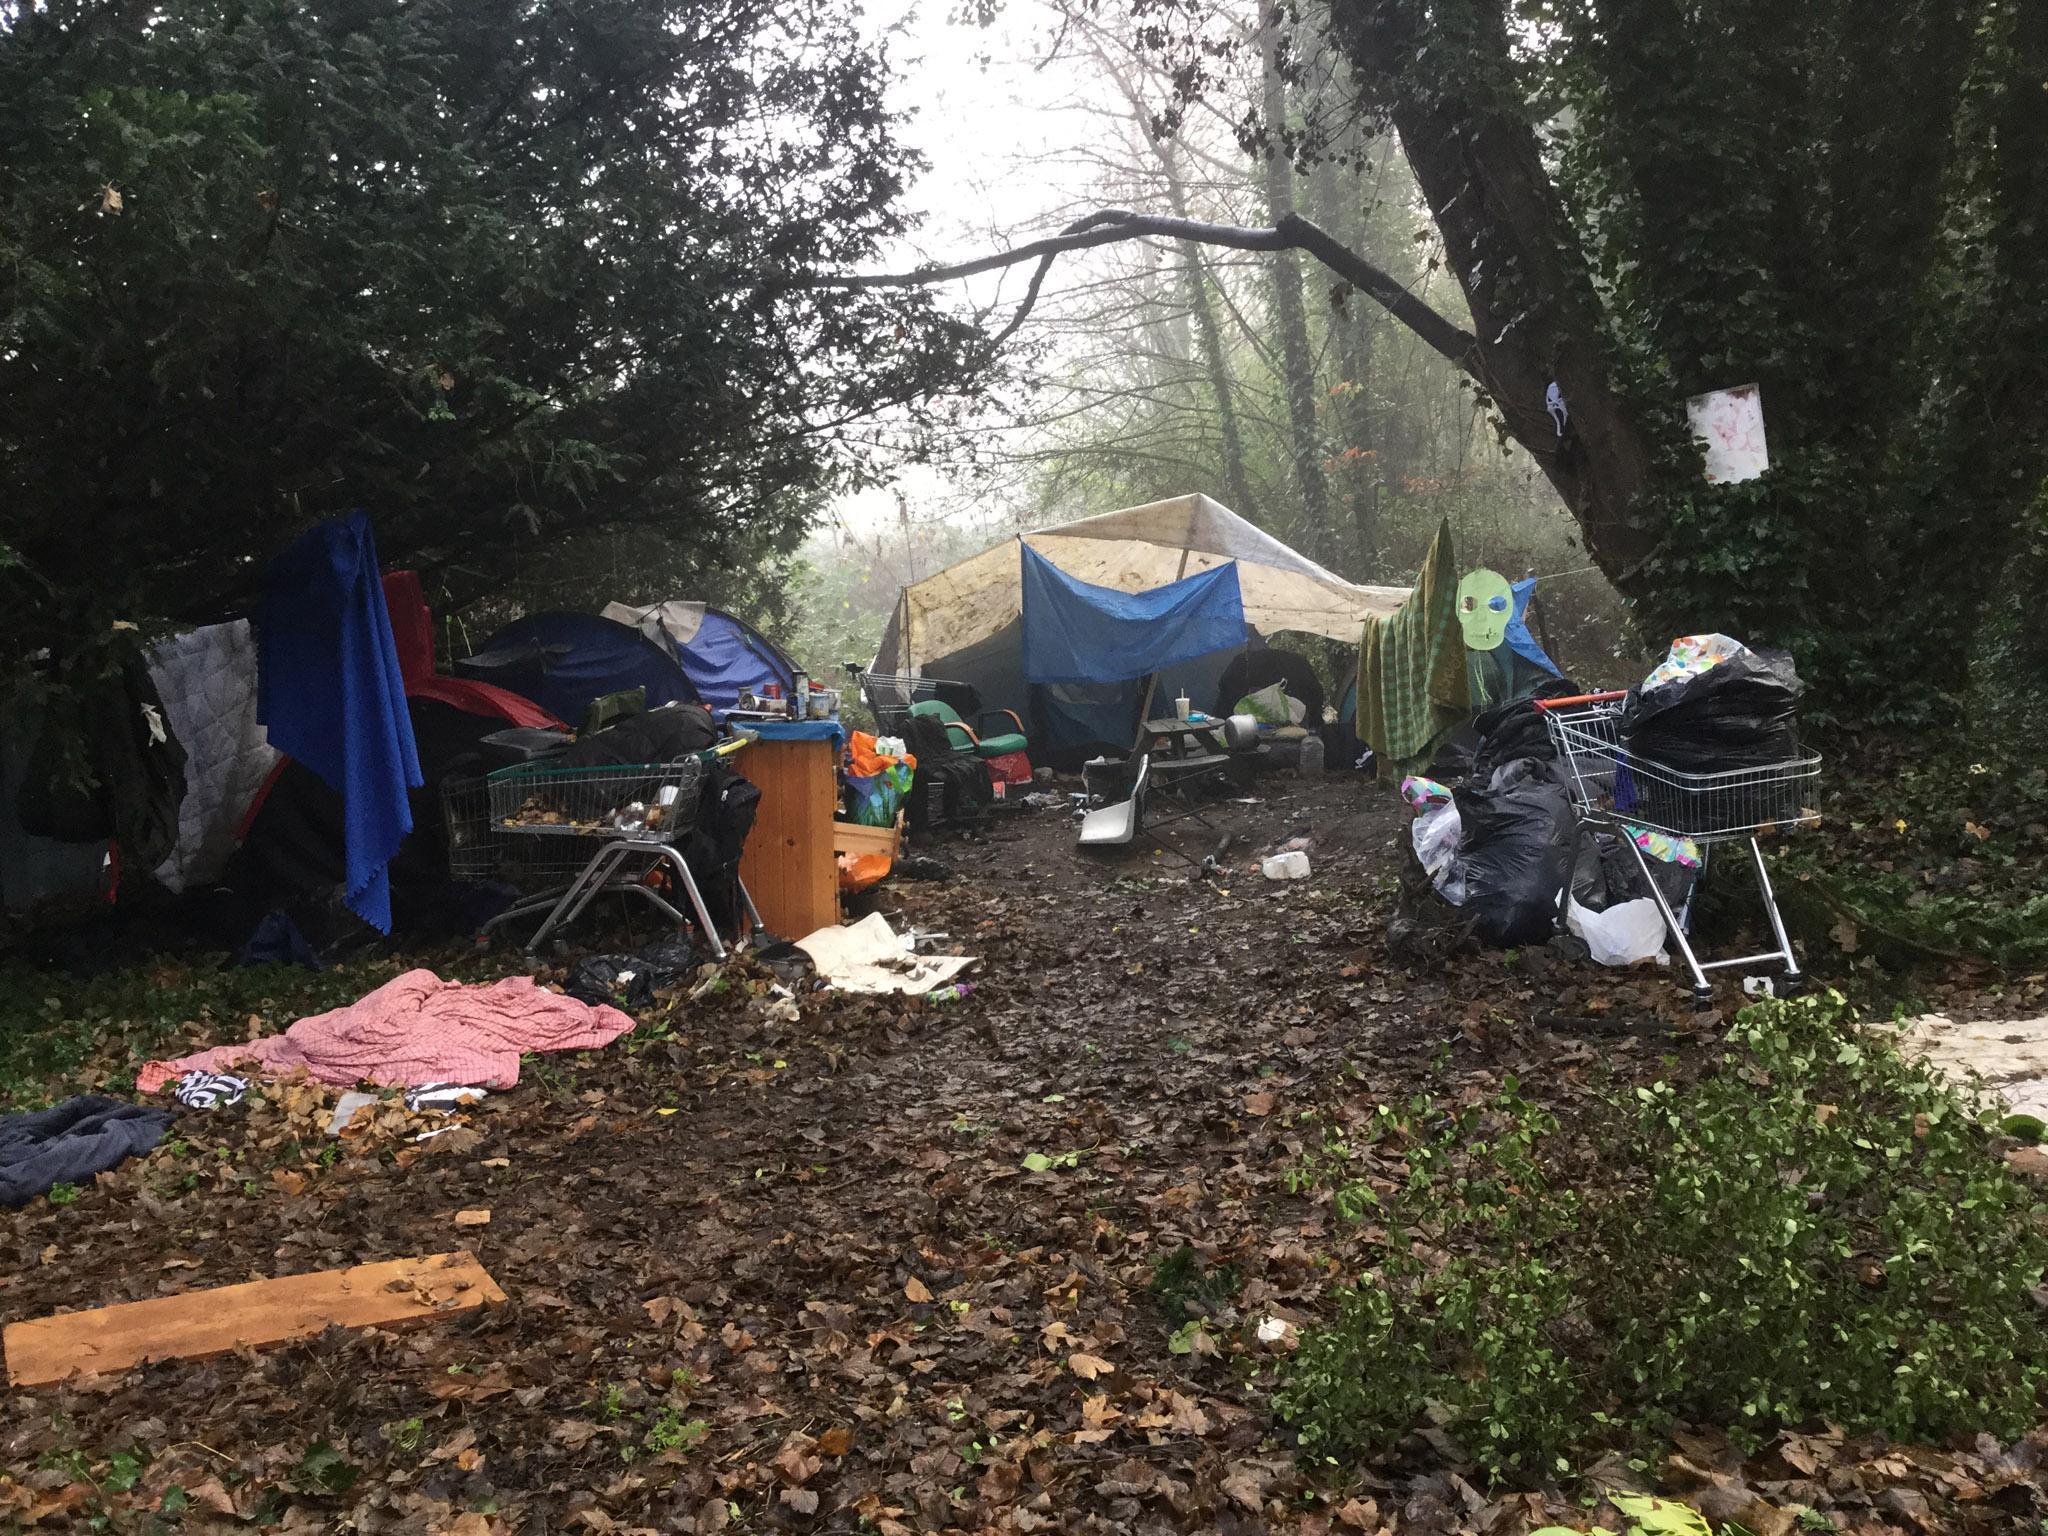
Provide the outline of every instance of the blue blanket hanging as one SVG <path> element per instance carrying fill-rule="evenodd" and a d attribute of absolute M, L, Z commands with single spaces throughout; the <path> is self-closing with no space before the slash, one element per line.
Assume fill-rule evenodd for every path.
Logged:
<path fill-rule="evenodd" d="M 1236 562 L 1145 591 L 1133 593 L 1076 580 L 1021 542 L 1024 674 L 1031 683 L 1119 683 L 1247 642 Z"/>
<path fill-rule="evenodd" d="M 423 780 L 369 520 L 358 512 L 313 528 L 271 563 L 259 621 L 258 715 L 274 747 L 310 768 L 341 797 L 344 807 L 346 900 L 349 910 L 383 933 L 392 926 L 388 864 L 413 826 L 407 792 Z"/>

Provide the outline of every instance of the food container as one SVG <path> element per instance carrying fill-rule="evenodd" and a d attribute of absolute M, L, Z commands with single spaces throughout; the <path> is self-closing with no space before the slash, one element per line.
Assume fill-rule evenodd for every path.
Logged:
<path fill-rule="evenodd" d="M 820 688 L 813 686 L 808 696 L 807 717 L 813 720 L 829 720 L 837 717 L 840 709 L 841 695 L 839 690 Z"/>

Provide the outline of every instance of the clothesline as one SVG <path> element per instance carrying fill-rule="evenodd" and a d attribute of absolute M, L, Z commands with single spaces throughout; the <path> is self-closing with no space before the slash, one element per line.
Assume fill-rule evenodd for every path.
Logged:
<path fill-rule="evenodd" d="M 1564 571 L 1527 577 L 1521 579 L 1535 579 L 1540 581 L 1555 580 L 1599 570 L 1597 564 L 1589 564 L 1585 566 Z"/>

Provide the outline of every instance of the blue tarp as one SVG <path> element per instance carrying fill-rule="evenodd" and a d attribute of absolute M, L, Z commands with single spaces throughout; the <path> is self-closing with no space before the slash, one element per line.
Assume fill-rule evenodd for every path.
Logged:
<path fill-rule="evenodd" d="M 498 631 L 477 654 L 453 664 L 455 674 L 500 686 L 534 701 L 571 726 L 581 726 L 590 703 L 598 697 L 644 687 L 649 710 L 673 702 L 696 702 L 696 692 L 670 645 L 651 640 L 638 629 L 595 614 L 549 611 L 517 620 Z"/>
<path fill-rule="evenodd" d="M 379 932 L 389 933 L 392 925 L 388 864 L 413 826 L 407 792 L 423 781 L 369 521 L 359 512 L 315 527 L 271 563 L 258 626 L 258 716 L 273 746 L 311 769 L 342 798 L 344 813 L 347 906 Z"/>
<path fill-rule="evenodd" d="M 1033 683 L 1115 683 L 1142 677 L 1247 641 L 1236 563 L 1142 592 L 1130 593 L 1076 580 L 1020 541 L 1024 676 Z"/>
<path fill-rule="evenodd" d="M 684 670 L 706 708 L 721 716 L 734 707 L 742 688 L 759 694 L 768 682 L 779 683 L 787 694 L 794 686 L 793 670 L 785 658 L 759 634 L 730 614 L 707 607 L 701 624 L 689 643 L 675 646 Z"/>
<path fill-rule="evenodd" d="M 1505 643 L 1519 656 L 1553 676 L 1563 676 L 1562 671 L 1545 653 L 1527 626 L 1526 613 L 1538 578 L 1530 577 L 1510 584 L 1514 602 L 1512 615 L 1505 631 Z"/>

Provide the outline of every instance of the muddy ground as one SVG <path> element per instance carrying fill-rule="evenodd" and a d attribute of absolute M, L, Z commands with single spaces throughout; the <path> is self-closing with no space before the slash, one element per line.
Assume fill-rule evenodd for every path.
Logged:
<path fill-rule="evenodd" d="M 759 972 L 740 965 L 701 1000 L 663 999 L 611 1050 L 530 1062 L 520 1085 L 470 1113 L 468 1128 L 419 1146 L 398 1114 L 340 1145 L 319 1135 L 319 1096 L 303 1090 L 180 1121 L 169 1144 L 61 1205 L 0 1214 L 0 1321 L 300 1271 L 471 1247 L 509 1295 L 503 1308 L 393 1334 L 363 1333 L 7 1395 L 0 1430 L 0 1525 L 397 1531 L 1522 1531 L 1549 1518 L 1587 1523 L 1592 1483 L 1526 1496 L 1479 1486 L 1450 1445 L 1421 1439 L 1354 1475 L 1305 1478 L 1266 1402 L 1288 1330 L 1316 1318 L 1341 1253 L 1326 1201 L 1288 1190 L 1296 1110 L 1335 1097 L 1480 1092 L 1514 1071 L 1539 1099 L 1566 1100 L 1594 1069 L 1647 1076 L 1712 1045 L 1716 1029 L 1666 977 L 1595 974 L 1539 951 L 1394 962 L 1385 944 L 1400 805 L 1353 780 L 1272 783 L 1174 838 L 1195 860 L 1236 834 L 1215 876 L 1144 845 L 1104 859 L 1081 856 L 1064 814 L 1015 812 L 978 838 L 929 845 L 954 878 L 883 886 L 875 904 L 901 925 L 943 930 L 978 961 L 973 995 L 948 1005 L 807 995 L 793 1021 Z M 1827 1438 L 1748 1474 L 1775 1530 L 1815 1503 L 1844 1527 L 1879 1530 L 2039 1521 L 2029 1451 L 1961 1488 L 1948 1452 L 1924 1464 Z M 1155 1265 L 1185 1244 L 1199 1273 L 1228 1274 L 1211 1325 L 1193 1343 L 1155 1297 Z M 1313 878 L 1280 886 L 1257 875 L 1256 854 L 1306 836 Z M 1602 1475 L 1643 1486 L 1673 1473 L 1615 1463 Z M 1690 1448 L 1693 1467 L 1733 1453 L 1709 1434 Z"/>

